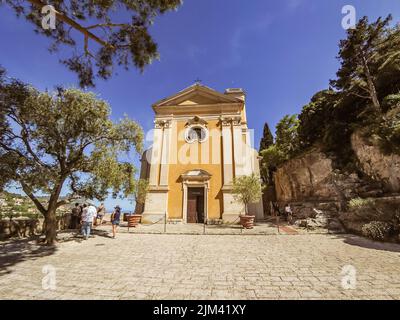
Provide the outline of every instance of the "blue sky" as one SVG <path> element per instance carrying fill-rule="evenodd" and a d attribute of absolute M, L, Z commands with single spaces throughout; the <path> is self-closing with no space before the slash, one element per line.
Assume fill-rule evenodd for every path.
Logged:
<path fill-rule="evenodd" d="M 192 84 L 196 78 L 200 78 L 204 84 L 220 91 L 230 87 L 243 87 L 247 93 L 247 110 L 249 127 L 255 129 L 255 139 L 257 148 L 265 121 L 272 127 L 286 114 L 298 113 L 316 91 L 327 88 L 329 79 L 334 78 L 338 65 L 336 58 L 339 40 L 346 35 L 341 26 L 342 15 L 341 10 L 344 5 L 351 4 L 356 8 L 358 17 L 366 15 L 372 19 L 392 13 L 395 22 L 400 21 L 400 0 L 248 0 L 186 0 L 178 10 L 157 18 L 151 32 L 159 47 L 161 61 L 156 61 L 141 74 L 136 70 L 116 70 L 117 74 L 108 81 L 97 80 L 94 91 L 111 104 L 113 118 L 117 119 L 126 114 L 140 123 L 146 132 L 153 127 L 153 114 L 151 104 Z M 4 4 L 0 9 L 0 35 L 2 46 L 0 50 L 0 63 L 8 70 L 8 74 L 30 83 L 40 89 L 51 89 L 56 85 L 77 86 L 77 77 L 58 62 L 59 56 L 48 52 L 48 40 L 34 33 L 30 24 L 21 19 L 17 19 L 14 13 Z"/>

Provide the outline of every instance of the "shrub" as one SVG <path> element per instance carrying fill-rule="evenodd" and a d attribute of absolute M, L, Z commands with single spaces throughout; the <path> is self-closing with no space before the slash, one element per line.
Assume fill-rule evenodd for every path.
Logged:
<path fill-rule="evenodd" d="M 249 204 L 258 202 L 262 196 L 262 188 L 261 184 L 260 177 L 254 174 L 248 176 L 244 176 L 236 177 L 233 182 L 233 191 L 232 189 L 234 199 L 244 205 L 246 216 L 248 213 L 248 206 Z"/>
<path fill-rule="evenodd" d="M 361 209 L 370 208 L 375 205 L 375 200 L 371 198 L 365 198 L 367 199 L 359 198 L 354 198 L 349 201 L 349 208 L 352 210 L 357 210 Z"/>
<path fill-rule="evenodd" d="M 275 168 L 280 165 L 287 160 L 288 160 L 288 156 L 275 145 L 273 145 L 265 149 L 261 152 L 261 156 L 263 157 L 263 164 L 265 164 L 266 168 Z"/>
<path fill-rule="evenodd" d="M 369 223 L 362 226 L 362 234 L 366 237 L 375 240 L 382 241 L 388 238 L 389 237 L 392 230 L 392 226 L 389 223 L 380 221 L 373 221 Z"/>
<path fill-rule="evenodd" d="M 400 106 L 400 93 L 396 93 L 398 94 L 391 94 L 387 96 L 383 99 L 382 105 L 387 109 L 388 109 L 392 108 L 396 106 Z"/>

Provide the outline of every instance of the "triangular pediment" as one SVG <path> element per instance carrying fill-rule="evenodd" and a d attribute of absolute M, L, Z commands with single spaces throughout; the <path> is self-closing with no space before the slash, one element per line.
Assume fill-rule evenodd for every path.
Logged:
<path fill-rule="evenodd" d="M 185 89 L 176 94 L 162 100 L 153 105 L 156 107 L 169 106 L 185 106 L 208 105 L 226 103 L 241 103 L 240 99 L 230 96 L 223 94 L 208 87 L 202 85 L 196 84 Z"/>
<path fill-rule="evenodd" d="M 211 96 L 211 97 L 200 93 L 194 92 L 193 94 L 186 96 L 188 97 L 181 97 L 185 99 L 185 100 L 179 103 L 178 103 L 181 99 L 174 101 L 173 103 L 181 106 L 188 105 L 188 106 L 195 105 L 204 105 L 217 103 L 221 103 L 221 100 L 215 97 Z"/>

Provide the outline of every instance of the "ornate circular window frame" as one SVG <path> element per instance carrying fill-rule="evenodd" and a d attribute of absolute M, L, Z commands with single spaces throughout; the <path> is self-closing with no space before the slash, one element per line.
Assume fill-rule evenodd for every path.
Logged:
<path fill-rule="evenodd" d="M 185 140 L 186 142 L 191 144 L 197 141 L 200 143 L 202 143 L 208 140 L 209 136 L 209 132 L 207 128 L 203 125 L 198 124 L 194 124 L 186 128 L 185 133 Z M 198 128 L 199 128 L 204 132 L 205 136 L 204 138 L 199 140 L 198 138 L 191 140 L 189 136 L 191 130 L 195 129 Z"/>

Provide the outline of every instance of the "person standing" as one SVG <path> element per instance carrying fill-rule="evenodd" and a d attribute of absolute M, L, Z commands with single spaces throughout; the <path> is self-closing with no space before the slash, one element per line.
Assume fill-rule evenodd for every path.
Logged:
<path fill-rule="evenodd" d="M 96 207 L 92 205 L 86 206 L 86 204 L 85 203 L 82 215 L 82 234 L 86 240 L 89 238 L 93 222 L 97 214 L 97 212 Z"/>
<path fill-rule="evenodd" d="M 293 214 L 290 204 L 286 204 L 285 207 L 285 214 L 287 218 L 287 221 L 290 223 L 288 224 L 292 224 L 293 216 Z"/>
<path fill-rule="evenodd" d="M 81 207 L 80 207 L 79 203 L 75 203 L 75 206 L 72 208 L 71 213 L 71 223 L 70 228 L 73 229 L 77 229 L 79 224 L 81 211 Z"/>
<path fill-rule="evenodd" d="M 97 225 L 97 221 L 99 218 L 100 222 L 99 223 L 101 227 L 105 213 L 105 208 L 104 203 L 100 203 L 102 204 L 97 208 L 97 216 L 95 220 L 95 225 Z"/>
<path fill-rule="evenodd" d="M 116 237 L 117 227 L 119 226 L 120 222 L 121 209 L 118 205 L 113 209 L 115 209 L 111 216 L 112 229 L 113 237 L 114 238 Z"/>
<path fill-rule="evenodd" d="M 276 220 L 276 223 L 279 230 L 279 228 L 280 218 L 281 214 L 279 206 L 280 205 L 276 202 L 274 202 L 273 205 L 273 209 Z"/>

